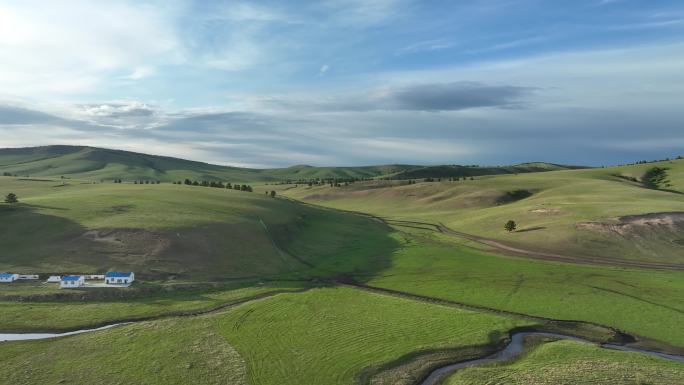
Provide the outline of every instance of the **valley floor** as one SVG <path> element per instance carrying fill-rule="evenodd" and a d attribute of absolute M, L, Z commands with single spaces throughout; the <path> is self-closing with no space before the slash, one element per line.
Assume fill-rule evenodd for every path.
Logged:
<path fill-rule="evenodd" d="M 138 282 L 117 296 L 90 291 L 57 291 L 31 285 L 0 287 L 0 332 L 65 331 L 127 321 L 136 322 L 98 331 L 52 339 L 0 343 L 0 384 L 230 384 L 275 385 L 418 384 L 434 369 L 452 363 L 486 356 L 502 348 L 515 330 L 540 330 L 581 337 L 596 343 L 612 341 L 640 348 L 684 355 L 684 271 L 632 265 L 626 262 L 664 263 L 650 257 L 643 260 L 628 258 L 619 266 L 530 259 L 499 254 L 478 240 L 436 231 L 434 226 L 412 225 L 419 217 L 405 217 L 405 223 L 377 221 L 364 216 L 304 205 L 284 199 L 182 186 L 113 186 L 96 185 L 38 188 L 33 182 L 10 180 L 10 186 L 26 197 L 27 211 L 0 209 L 6 219 L 2 241 L 12 246 L 13 255 L 0 257 L 4 268 L 98 268 L 102 262 L 78 255 L 73 265 L 59 265 L 62 257 L 42 258 L 29 246 L 47 236 L 64 242 L 73 240 L 60 234 L 62 219 L 76 225 L 79 234 L 101 227 L 111 215 L 122 225 L 154 232 L 163 227 L 170 235 L 178 228 L 218 229 L 216 223 L 230 222 L 242 230 L 214 235 L 230 240 L 200 250 L 212 263 L 204 267 L 198 259 L 177 260 L 178 253 L 158 252 L 155 265 L 174 278 L 163 282 Z M 510 362 L 459 370 L 445 384 L 553 384 L 562 383 L 641 384 L 673 384 L 684 375 L 684 364 L 642 354 L 606 350 L 588 343 L 531 339 L 529 352 Z M 135 255 L 107 256 L 106 263 L 138 264 Z M 39 232 L 31 232 L 36 214 L 51 218 Z M 134 204 L 112 214 L 124 192 Z M 245 233 L 259 246 L 235 245 Z M 185 274 L 189 287 L 179 289 L 184 283 L 175 276 Z M 204 240 L 191 239 L 187 251 Z M 12 241 L 24 233 L 30 241 Z M 191 211 L 183 204 L 188 198 L 193 202 Z M 154 278 L 159 270 L 144 271 Z M 354 206 L 337 202 L 328 206 Z"/>

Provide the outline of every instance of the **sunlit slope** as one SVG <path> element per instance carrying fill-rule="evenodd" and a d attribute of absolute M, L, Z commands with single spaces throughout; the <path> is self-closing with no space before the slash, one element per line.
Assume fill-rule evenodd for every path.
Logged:
<path fill-rule="evenodd" d="M 236 182 L 306 181 L 314 179 L 324 179 L 333 178 L 346 180 L 385 177 L 404 179 L 429 177 L 440 178 L 531 172 L 563 169 L 567 167 L 543 163 L 530 163 L 513 166 L 503 166 L 489 167 L 447 165 L 443 166 L 381 165 L 350 167 L 316 167 L 305 165 L 299 165 L 283 168 L 259 169 L 222 166 L 175 158 L 151 155 L 118 150 L 78 146 L 60 146 L 0 149 L 0 172 L 26 177 L 61 177 L 99 181 L 111 181 L 118 178 L 126 181 L 142 180 L 165 181 L 169 182 L 187 179 L 202 181 L 218 180 Z"/>
<path fill-rule="evenodd" d="M 637 384 L 668 385 L 680 383 L 684 375 L 684 365 L 679 363 L 641 354 L 606 350 L 591 344 L 571 341 L 558 341 L 540 344 L 531 353 L 511 363 L 463 369 L 459 371 L 443 383 L 447 385 L 488 384 L 527 385 L 590 384 L 630 385 Z"/>
<path fill-rule="evenodd" d="M 308 202 L 339 208 L 368 212 L 386 217 L 416 219 L 443 223 L 456 230 L 499 240 L 507 244 L 537 250 L 560 253 L 668 263 L 684 263 L 684 206 L 684 159 L 633 166 L 480 177 L 473 180 L 411 184 L 379 181 L 332 188 L 328 186 L 309 187 L 305 186 L 287 190 L 282 193 Z M 666 167 L 671 186 L 663 186 L 663 190 L 646 188 L 639 179 L 652 167 Z M 502 226 L 508 220 L 517 221 L 518 230 L 509 234 Z"/>
<path fill-rule="evenodd" d="M 445 348 L 455 348 L 465 357 L 484 354 L 483 345 L 498 343 L 510 328 L 529 325 L 526 321 L 368 293 L 346 288 L 325 288 L 298 294 L 284 294 L 249 303 L 209 315 L 138 323 L 58 339 L 0 344 L 0 367 L 8 384 L 43 384 L 61 382 L 72 384 L 109 384 L 113 383 L 158 384 L 243 384 L 284 385 L 318 384 L 341 385 L 354 384 L 363 373 L 372 374 L 382 369 L 382 365 L 396 363 L 417 351 Z"/>
<path fill-rule="evenodd" d="M 381 224 L 355 216 L 307 207 L 300 204 L 257 194 L 224 189 L 167 184 L 151 185 L 81 183 L 71 180 L 63 186 L 60 180 L 32 180 L 10 177 L 0 177 L 0 193 L 15 192 L 21 202 L 12 206 L 0 202 L 0 246 L 0 269 L 23 272 L 90 272 L 112 269 L 130 269 L 143 276 L 166 278 L 205 278 L 266 277 L 285 273 L 326 274 L 357 269 L 371 269 L 379 264 L 384 251 L 393 247 L 386 235 L 388 230 Z"/>
<path fill-rule="evenodd" d="M 297 166 L 273 169 L 253 169 L 222 166 L 168 157 L 150 155 L 118 150 L 76 146 L 48 146 L 40 147 L 9 149 L 0 149 L 0 173 L 7 172 L 21 176 L 46 176 L 57 177 L 64 176 L 77 179 L 102 180 L 124 179 L 129 181 L 142 180 L 177 181 L 187 178 L 194 180 L 219 180 L 235 182 L 276 181 L 291 179 L 340 178 L 371 178 L 417 167 L 406 165 L 371 166 L 359 167 L 325 167 Z"/>

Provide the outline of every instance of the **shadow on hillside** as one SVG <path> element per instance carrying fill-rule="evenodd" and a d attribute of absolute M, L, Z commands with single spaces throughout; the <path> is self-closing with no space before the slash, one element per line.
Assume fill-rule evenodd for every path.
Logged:
<path fill-rule="evenodd" d="M 543 230 L 547 228 L 543 226 L 535 226 L 537 227 L 533 227 L 521 229 L 516 231 L 517 233 L 530 232 L 534 231 Z"/>
<path fill-rule="evenodd" d="M 32 204 L 22 203 L 23 206 L 33 209 L 45 209 L 63 211 L 68 211 L 71 209 L 60 207 Z"/>
<path fill-rule="evenodd" d="M 0 251 L 0 264 L 10 266 L 20 272 L 44 272 L 38 267 L 45 263 L 58 268 L 62 261 L 69 261 L 78 250 L 73 250 L 64 246 L 69 242 L 64 242 L 87 230 L 79 224 L 66 218 L 39 213 L 35 210 L 42 207 L 19 203 L 12 205 L 0 205 Z"/>

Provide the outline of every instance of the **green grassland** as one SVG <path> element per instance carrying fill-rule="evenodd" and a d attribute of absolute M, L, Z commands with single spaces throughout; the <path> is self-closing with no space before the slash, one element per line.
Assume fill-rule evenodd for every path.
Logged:
<path fill-rule="evenodd" d="M 204 179 L 257 182 L 336 176 L 342 178 L 406 177 L 424 172 L 453 172 L 447 167 L 383 166 L 364 168 L 314 168 L 306 166 L 267 170 L 239 169 L 117 151 L 78 147 L 49 147 L 22 151 L 0 151 L 0 173 L 9 170 L 32 177 L 0 177 L 0 194 L 17 193 L 20 204 L 0 204 L 0 271 L 51 274 L 133 270 L 141 281 L 128 289 L 108 291 L 122 296 L 98 298 L 96 290 L 62 290 L 43 284 L 0 285 L 0 331 L 65 330 L 127 320 L 147 320 L 102 331 L 50 340 L 0 343 L 0 383 L 23 384 L 50 383 L 223 384 L 412 384 L 417 371 L 443 361 L 479 357 L 501 344 L 510 329 L 546 323 L 511 313 L 554 319 L 584 321 L 612 327 L 644 338 L 642 344 L 684 351 L 684 271 L 673 269 L 642 269 L 553 262 L 498 255 L 488 246 L 424 226 L 392 228 L 380 220 L 328 208 L 359 211 L 396 219 L 442 223 L 455 230 L 531 250 L 626 261 L 684 265 L 684 229 L 675 213 L 684 211 L 684 161 L 597 169 L 559 170 L 543 163 L 524 166 L 546 172 L 480 176 L 472 180 L 409 183 L 404 180 L 363 181 L 340 187 L 261 184 L 253 192 L 170 184 L 99 183 L 108 178 L 163 180 Z M 497 367 L 466 370 L 449 379 L 450 383 L 607 383 L 638 383 L 637 372 L 659 385 L 680 377 L 681 366 L 627 353 L 603 351 L 586 344 L 554 342 L 543 344 L 518 361 Z M 667 166 L 671 185 L 659 190 L 646 188 L 640 180 L 652 166 Z M 334 284 L 352 279 L 371 287 L 401 292 L 384 294 Z M 403 292 L 468 305 L 448 306 L 445 302 L 410 299 Z M 519 223 L 518 231 L 507 233 L 502 225 L 511 218 Z M 165 290 L 180 284 L 197 285 L 193 290 Z M 263 193 L 278 190 L 276 199 Z M 656 216 L 620 218 L 652 213 Z"/>
<path fill-rule="evenodd" d="M 270 282 L 263 284 L 232 284 L 220 289 L 171 292 L 163 292 L 136 298 L 128 298 L 105 300 L 42 300 L 26 302 L 10 301 L 0 301 L 0 305 L 3 310 L 0 314 L 0 323 L 2 332 L 16 332 L 47 331 L 56 332 L 95 327 L 111 323 L 202 312 L 207 311 L 258 296 L 263 296 L 282 292 L 297 291 L 303 288 L 302 283 L 290 282 Z M 0 290 L 5 291 L 4 287 Z"/>
<path fill-rule="evenodd" d="M 138 180 L 156 180 L 168 182 L 183 180 L 187 178 L 194 180 L 218 180 L 234 182 L 278 181 L 290 179 L 339 178 L 349 179 L 354 178 L 371 178 L 420 167 L 408 165 L 392 165 L 349 167 L 316 167 L 300 165 L 285 168 L 267 169 L 259 169 L 222 166 L 168 157 L 150 155 L 125 151 L 79 146 L 46 146 L 40 147 L 9 149 L 0 149 L 0 174 L 6 172 L 20 176 L 43 177 L 58 177 L 63 176 L 74 179 L 86 179 L 95 181 L 121 179 L 129 181 Z"/>
<path fill-rule="evenodd" d="M 74 179 L 105 180 L 123 179 L 127 181 L 140 180 L 149 180 L 171 182 L 185 179 L 210 181 L 217 180 L 235 182 L 277 182 L 291 180 L 305 180 L 334 178 L 341 179 L 361 179 L 387 177 L 404 179 L 428 176 L 432 177 L 481 175 L 543 171 L 565 169 L 565 166 L 542 163 L 530 163 L 513 166 L 493 167 L 463 166 L 443 166 L 389 165 L 346 167 L 316 167 L 305 165 L 299 165 L 283 168 L 259 169 L 221 166 L 175 158 L 150 155 L 125 151 L 79 146 L 45 146 L 41 147 L 0 149 L 0 173 L 9 173 L 13 175 L 37 177 L 65 177 Z"/>
<path fill-rule="evenodd" d="M 475 248 L 469 242 L 459 243 L 444 235 L 417 231 L 415 234 L 394 234 L 403 246 L 392 255 L 391 267 L 372 277 L 357 276 L 368 285 L 490 308 L 555 319 L 586 321 L 614 327 L 629 333 L 651 338 L 683 348 L 684 344 L 684 307 L 681 300 L 684 296 L 684 272 L 614 268 L 520 259 L 500 256 Z"/>
<path fill-rule="evenodd" d="M 353 384 L 364 370 L 400 360 L 416 350 L 482 346 L 500 341 L 511 328 L 531 324 L 526 321 L 369 293 L 349 288 L 323 288 L 295 294 L 281 294 L 208 315 L 139 323 L 91 333 L 51 340 L 4 343 L 0 344 L 0 368 L 4 374 L 3 380 L 16 385 L 64 383 L 76 384 L 133 383 L 139 384 L 238 383 L 286 385 L 291 384 Z"/>
<path fill-rule="evenodd" d="M 530 250 L 574 256 L 590 259 L 594 257 L 668 264 L 684 264 L 684 221 L 681 214 L 674 222 L 663 213 L 684 212 L 684 159 L 666 162 L 620 167 L 478 177 L 474 180 L 409 184 L 395 181 L 374 181 L 357 183 L 340 187 L 318 186 L 305 186 L 283 189 L 282 194 L 308 202 L 335 208 L 365 212 L 389 218 L 440 222 L 455 230 L 497 240 L 511 246 Z M 642 183 L 625 178 L 639 178 L 654 166 L 667 167 L 671 184 L 667 191 L 645 188 Z M 518 222 L 518 230 L 512 233 L 505 232 L 503 225 L 509 218 Z M 620 218 L 619 217 L 658 213 L 653 217 Z"/>
<path fill-rule="evenodd" d="M 640 354 L 606 350 L 586 343 L 570 341 L 544 342 L 520 359 L 510 363 L 463 369 L 451 376 L 445 381 L 445 385 L 474 385 L 479 384 L 502 385 L 547 385 L 568 384 L 665 385 L 680 384 L 684 375 L 684 365 L 678 363 Z"/>
<path fill-rule="evenodd" d="M 0 270 L 30 273 L 101 272 L 114 269 L 132 270 L 144 278 L 166 279 L 171 278 L 217 280 L 229 278 L 272 277 L 287 273 L 297 276 L 306 276 L 382 268 L 383 258 L 394 246 L 387 227 L 377 222 L 356 216 L 308 207 L 294 202 L 267 197 L 260 194 L 221 189 L 169 184 L 149 185 L 119 184 L 105 184 L 70 181 L 63 185 L 60 180 L 37 180 L 0 176 L 0 192 L 13 192 L 19 196 L 20 203 L 13 205 L 0 203 L 0 244 L 4 247 L 0 257 Z M 297 255 L 288 254 L 289 249 L 296 251 Z"/>
<path fill-rule="evenodd" d="M 106 330 L 49 340 L 0 343 L 0 366 L 3 374 L 0 384 L 14 385 L 27 384 L 138 384 L 142 385 L 203 384 L 247 384 L 245 363 L 241 356 L 228 342 L 209 327 L 207 317 L 177 318 L 121 326 Z"/>

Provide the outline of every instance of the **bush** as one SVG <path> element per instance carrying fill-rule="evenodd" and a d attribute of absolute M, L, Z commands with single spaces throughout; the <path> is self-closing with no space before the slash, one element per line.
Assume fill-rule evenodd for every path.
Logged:
<path fill-rule="evenodd" d="M 667 178 L 667 168 L 653 167 L 646 172 L 642 178 L 642 182 L 649 188 L 657 189 L 670 186 L 670 182 Z"/>
<path fill-rule="evenodd" d="M 517 227 L 516 221 L 510 220 L 508 221 L 507 221 L 504 227 L 508 232 L 510 232 L 514 231 Z"/>
<path fill-rule="evenodd" d="M 5 198 L 5 203 L 11 204 L 18 203 L 18 199 L 16 194 L 12 193 L 9 193 Z"/>

